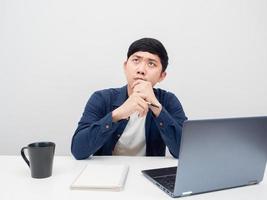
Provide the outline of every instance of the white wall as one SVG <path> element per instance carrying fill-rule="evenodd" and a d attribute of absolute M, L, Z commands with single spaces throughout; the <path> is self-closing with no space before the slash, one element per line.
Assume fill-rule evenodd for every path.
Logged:
<path fill-rule="evenodd" d="M 34 0 L 0 0 L 0 102 L 0 154 L 19 154 L 21 147 L 33 141 L 46 140 L 55 141 L 57 145 L 56 154 L 70 154 L 70 141 L 86 102 L 93 91 L 104 88 L 122 86 L 125 82 L 122 68 L 122 64 L 126 57 L 127 49 L 131 42 L 144 36 L 157 38 L 163 42 L 169 54 L 170 60 L 167 79 L 158 86 L 174 92 L 182 103 L 189 119 L 202 118 L 266 115 L 267 111 L 267 37 L 267 0 L 261 0 L 182 0 L 178 1 L 146 0 L 127 1 L 123 0 L 100 0 L 96 1 L 78 0 L 52 0 L 48 1 Z"/>

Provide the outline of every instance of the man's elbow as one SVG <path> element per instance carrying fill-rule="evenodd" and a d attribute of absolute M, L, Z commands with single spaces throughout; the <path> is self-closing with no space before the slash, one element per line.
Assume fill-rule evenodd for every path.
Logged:
<path fill-rule="evenodd" d="M 71 152 L 75 159 L 80 160 L 87 159 L 89 156 L 87 152 L 85 152 L 85 148 L 82 147 L 82 144 L 76 143 L 75 139 L 74 141 L 73 139 L 71 147 Z"/>
<path fill-rule="evenodd" d="M 86 155 L 78 150 L 72 147 L 71 152 L 74 157 L 76 160 L 81 160 L 86 159 L 90 156 Z"/>

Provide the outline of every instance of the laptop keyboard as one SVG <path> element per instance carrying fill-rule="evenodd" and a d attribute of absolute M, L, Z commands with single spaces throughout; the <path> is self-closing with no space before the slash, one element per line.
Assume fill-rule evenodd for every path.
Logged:
<path fill-rule="evenodd" d="M 170 174 L 172 175 L 168 175 L 155 177 L 154 178 L 157 182 L 166 188 L 171 191 L 174 191 L 175 182 L 176 174 Z"/>

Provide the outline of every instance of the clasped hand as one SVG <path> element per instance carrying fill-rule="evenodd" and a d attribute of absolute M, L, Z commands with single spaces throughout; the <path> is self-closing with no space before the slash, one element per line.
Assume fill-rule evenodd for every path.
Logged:
<path fill-rule="evenodd" d="M 155 96 L 152 85 L 150 82 L 142 80 L 137 80 L 132 84 L 131 88 L 133 92 L 128 98 L 120 107 L 113 111 L 112 115 L 113 117 L 113 121 L 116 121 L 122 119 L 126 119 L 132 114 L 136 112 L 138 113 L 139 117 L 142 117 L 146 115 L 149 109 L 149 104 L 152 103 L 156 105 L 160 105 L 161 106 L 156 97 Z M 153 112 L 155 112 L 155 108 L 151 108 Z"/>

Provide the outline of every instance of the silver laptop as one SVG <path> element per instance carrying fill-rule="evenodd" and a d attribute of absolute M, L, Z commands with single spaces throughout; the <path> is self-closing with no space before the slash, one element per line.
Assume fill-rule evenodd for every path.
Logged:
<path fill-rule="evenodd" d="M 256 184 L 262 181 L 266 165 L 267 153 L 267 117 L 248 117 L 246 118 L 236 118 L 186 121 L 183 126 L 178 165 L 178 167 L 174 167 L 155 169 L 143 170 L 142 173 L 150 180 L 168 194 L 173 197 L 179 197 L 208 192 L 225 189 Z"/>

